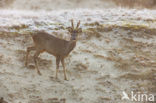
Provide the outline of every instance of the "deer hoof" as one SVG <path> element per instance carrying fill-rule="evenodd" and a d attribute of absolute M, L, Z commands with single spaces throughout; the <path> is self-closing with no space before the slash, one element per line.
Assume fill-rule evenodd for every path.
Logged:
<path fill-rule="evenodd" d="M 65 77 L 64 80 L 68 81 L 67 77 L 66 79 Z"/>
<path fill-rule="evenodd" d="M 25 67 L 27 67 L 27 61 L 25 64 Z"/>
<path fill-rule="evenodd" d="M 39 70 L 38 73 L 40 75 L 42 75 Z"/>

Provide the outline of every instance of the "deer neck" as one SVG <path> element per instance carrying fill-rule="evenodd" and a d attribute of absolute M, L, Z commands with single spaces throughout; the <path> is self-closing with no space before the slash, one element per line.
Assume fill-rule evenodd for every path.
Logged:
<path fill-rule="evenodd" d="M 70 40 L 70 44 L 72 48 L 73 46 L 73 49 L 76 45 L 76 40 Z"/>
<path fill-rule="evenodd" d="M 76 40 L 70 40 L 68 45 L 66 49 L 66 53 L 67 55 L 75 48 L 76 44 Z"/>

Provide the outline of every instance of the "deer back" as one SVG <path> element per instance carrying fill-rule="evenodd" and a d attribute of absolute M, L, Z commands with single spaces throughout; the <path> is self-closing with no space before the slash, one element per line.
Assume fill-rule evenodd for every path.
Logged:
<path fill-rule="evenodd" d="M 56 37 L 47 33 L 43 32 L 40 32 L 36 33 L 36 34 L 32 36 L 35 46 L 37 50 L 45 51 L 56 56 L 65 56 L 69 54 L 72 49 L 73 51 L 74 46 L 75 48 L 76 42 L 77 41 L 67 41 Z"/>

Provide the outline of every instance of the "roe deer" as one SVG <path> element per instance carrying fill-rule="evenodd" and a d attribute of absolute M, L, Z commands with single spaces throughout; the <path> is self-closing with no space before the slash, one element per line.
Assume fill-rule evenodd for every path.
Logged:
<path fill-rule="evenodd" d="M 34 50 L 36 51 L 34 55 L 34 60 L 36 69 L 39 75 L 41 75 L 41 74 L 38 68 L 37 59 L 40 53 L 45 52 L 47 52 L 55 56 L 56 58 L 56 80 L 57 78 L 57 74 L 59 70 L 59 64 L 61 60 L 61 62 L 63 67 L 64 75 L 64 79 L 67 80 L 66 73 L 65 65 L 64 62 L 64 58 L 68 56 L 71 51 L 73 50 L 76 45 L 77 37 L 78 33 L 82 32 L 82 30 L 80 27 L 79 29 L 80 21 L 77 23 L 77 27 L 75 29 L 74 27 L 73 20 L 71 20 L 71 23 L 72 27 L 69 27 L 68 30 L 70 32 L 71 36 L 70 41 L 67 41 L 62 39 L 56 38 L 57 37 L 51 35 L 47 33 L 42 31 L 42 32 L 40 31 L 32 34 L 32 38 L 34 42 L 34 46 L 30 47 L 27 48 L 26 59 L 25 65 L 27 66 L 28 56 L 30 52 L 30 51 Z"/>

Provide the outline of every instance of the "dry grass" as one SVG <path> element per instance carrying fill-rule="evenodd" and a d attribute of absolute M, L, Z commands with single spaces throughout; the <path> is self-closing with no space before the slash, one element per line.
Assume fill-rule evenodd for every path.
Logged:
<path fill-rule="evenodd" d="M 105 59 L 105 57 L 103 55 L 95 54 L 94 57 L 97 58 Z"/>
<path fill-rule="evenodd" d="M 81 49 L 82 52 L 87 53 L 92 53 L 92 51 L 90 50 L 85 49 Z"/>
<path fill-rule="evenodd" d="M 119 78 L 124 78 L 136 80 L 140 79 L 145 80 L 156 80 L 154 78 L 156 70 L 150 70 L 152 71 L 148 71 L 140 73 L 128 73 L 120 76 Z"/>
<path fill-rule="evenodd" d="M 100 38 L 102 35 L 94 28 L 89 28 L 84 32 L 86 35 L 86 39 L 88 39 L 88 40 L 92 38 L 93 37 Z"/>
<path fill-rule="evenodd" d="M 1 0 L 0 3 L 0 8 L 7 7 L 15 1 L 16 0 Z"/>
<path fill-rule="evenodd" d="M 14 25 L 8 28 L 8 29 L 12 29 L 19 30 L 28 28 L 30 26 L 23 24 L 19 25 Z"/>
<path fill-rule="evenodd" d="M 156 0 L 112 0 L 119 6 L 132 8 L 135 7 L 139 7 L 137 6 L 142 7 L 151 8 L 156 5 Z"/>
<path fill-rule="evenodd" d="M 79 63 L 75 65 L 75 69 L 77 69 L 79 71 L 83 71 L 88 69 L 87 65 L 86 65 L 82 63 Z"/>

